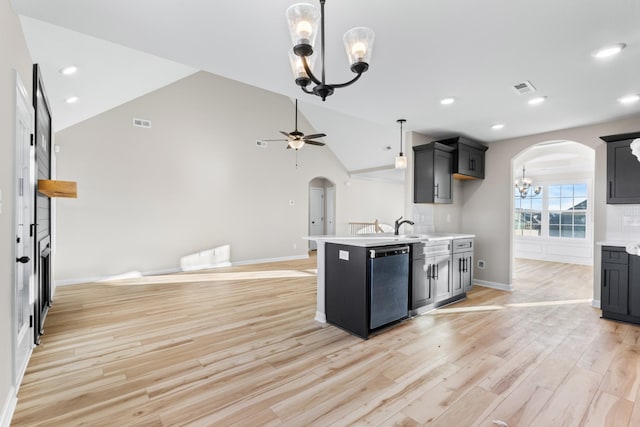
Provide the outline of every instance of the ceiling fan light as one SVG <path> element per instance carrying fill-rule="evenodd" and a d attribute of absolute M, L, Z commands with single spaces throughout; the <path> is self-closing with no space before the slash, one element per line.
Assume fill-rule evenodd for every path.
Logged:
<path fill-rule="evenodd" d="M 344 34 L 343 40 L 347 55 L 353 72 L 361 73 L 366 71 L 370 62 L 373 45 L 375 37 L 375 33 L 372 29 L 365 27 L 357 27 L 351 29 Z"/>
<path fill-rule="evenodd" d="M 395 158 L 395 168 L 398 169 L 406 169 L 407 167 L 407 157 L 400 153 L 400 155 Z"/>
<path fill-rule="evenodd" d="M 304 140 L 300 139 L 294 139 L 289 142 L 289 146 L 292 148 L 296 150 L 298 150 L 303 147 L 304 143 L 305 144 Z"/>
<path fill-rule="evenodd" d="M 307 3 L 296 3 L 289 7 L 286 12 L 286 16 L 289 26 L 289 30 L 295 53 L 300 56 L 309 56 L 313 52 L 313 48 L 318 31 L 318 25 L 320 18 L 320 11 L 314 6 Z"/>

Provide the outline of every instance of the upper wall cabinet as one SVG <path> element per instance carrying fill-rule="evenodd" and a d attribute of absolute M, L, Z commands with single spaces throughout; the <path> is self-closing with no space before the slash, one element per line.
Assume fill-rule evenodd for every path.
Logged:
<path fill-rule="evenodd" d="M 414 203 L 453 203 L 453 188 L 452 181 L 453 159 L 453 147 L 436 142 L 413 147 L 414 153 Z"/>
<path fill-rule="evenodd" d="M 462 137 L 455 137 L 438 141 L 438 142 L 455 148 L 453 166 L 453 178 L 462 180 L 477 179 L 484 179 L 485 163 L 485 151 L 489 148 L 478 142 Z"/>
<path fill-rule="evenodd" d="M 607 144 L 607 204 L 636 204 L 640 203 L 640 162 L 631 152 L 630 145 L 633 140 L 640 137 L 640 132 L 635 133 L 621 134 L 601 137 Z"/>

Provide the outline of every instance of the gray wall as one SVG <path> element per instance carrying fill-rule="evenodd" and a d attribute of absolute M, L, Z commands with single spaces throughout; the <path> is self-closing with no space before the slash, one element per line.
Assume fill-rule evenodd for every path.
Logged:
<path fill-rule="evenodd" d="M 14 68 L 18 71 L 25 87 L 31 92 L 32 77 L 30 56 L 28 52 L 18 17 L 14 14 L 8 0 L 2 0 L 0 4 L 0 150 L 0 189 L 2 195 L 0 219 L 0 385 L 0 423 L 2 422 L 3 412 L 10 401 L 15 397 L 12 378 L 13 354 L 12 322 L 14 281 L 13 277 L 14 261 L 14 227 L 13 223 L 14 209 L 14 189 L 15 159 L 14 140 L 15 110 L 15 87 Z"/>
<path fill-rule="evenodd" d="M 207 73 L 200 72 L 57 133 L 55 143 L 61 147 L 56 159 L 58 179 L 77 180 L 79 199 L 57 200 L 57 235 L 55 281 L 62 283 L 120 274 L 132 271 L 153 272 L 177 268 L 182 256 L 213 247 L 230 244 L 232 262 L 305 256 L 307 244 L 300 238 L 308 234 L 308 186 L 313 177 L 325 177 L 336 184 L 336 233 L 346 233 L 347 222 L 369 218 L 391 223 L 404 204 L 403 185 L 350 179 L 347 172 L 330 150 L 331 136 L 325 137 L 326 147 L 305 146 L 298 153 L 298 169 L 295 165 L 295 150 L 286 150 L 285 142 L 269 142 L 267 149 L 256 147 L 255 139 L 279 138 L 279 130 L 292 131 L 293 102 L 289 98 Z M 132 117 L 152 120 L 152 129 L 132 127 Z M 303 116 L 298 127 L 305 132 L 315 132 Z"/>

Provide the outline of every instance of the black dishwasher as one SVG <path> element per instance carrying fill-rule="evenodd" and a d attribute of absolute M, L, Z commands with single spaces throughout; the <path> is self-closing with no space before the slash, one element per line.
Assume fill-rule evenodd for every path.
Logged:
<path fill-rule="evenodd" d="M 325 305 L 327 322 L 358 336 L 367 339 L 371 332 L 379 330 L 388 325 L 408 317 L 409 303 L 409 270 L 410 262 L 408 245 L 398 245 L 371 247 L 356 246 L 334 243 L 325 243 Z"/>
<path fill-rule="evenodd" d="M 409 266 L 409 246 L 395 246 L 370 249 L 369 254 L 370 284 L 370 329 L 375 329 L 390 323 L 408 317 L 408 288 Z"/>

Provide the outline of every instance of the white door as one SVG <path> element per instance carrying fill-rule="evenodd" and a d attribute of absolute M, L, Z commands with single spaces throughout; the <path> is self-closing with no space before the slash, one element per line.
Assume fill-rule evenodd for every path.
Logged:
<path fill-rule="evenodd" d="M 309 220 L 309 231 L 310 235 L 324 235 L 324 200 L 325 192 L 324 188 L 310 187 L 310 197 Z M 310 241 L 310 249 L 314 250 L 317 249 L 315 241 Z"/>
<path fill-rule="evenodd" d="M 333 186 L 326 189 L 326 221 L 325 219 L 326 227 L 326 235 L 335 235 L 335 187 Z"/>
<path fill-rule="evenodd" d="M 15 207 L 15 252 L 16 258 L 14 274 L 15 281 L 14 288 L 14 321 L 13 325 L 15 344 L 14 382 L 17 388 L 24 374 L 31 353 L 34 333 L 32 324 L 34 275 L 33 242 L 30 229 L 33 221 L 33 208 L 35 180 L 34 148 L 31 144 L 33 129 L 34 116 L 33 109 L 29 102 L 28 95 L 16 71 L 16 113 L 15 134 L 16 154 Z"/>

